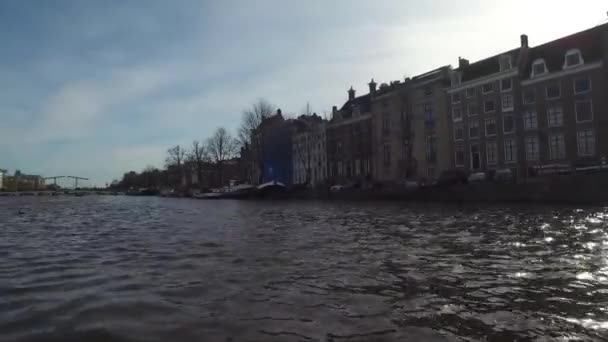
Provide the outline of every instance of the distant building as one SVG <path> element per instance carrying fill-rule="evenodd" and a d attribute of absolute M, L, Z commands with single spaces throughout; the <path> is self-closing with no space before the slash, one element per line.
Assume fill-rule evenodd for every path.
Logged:
<path fill-rule="evenodd" d="M 252 134 L 252 141 L 257 141 L 257 146 L 252 146 L 252 151 L 254 163 L 259 165 L 253 168 L 253 172 L 254 184 L 261 184 L 273 181 L 280 182 L 287 186 L 292 185 L 293 172 L 292 147 L 293 120 L 285 120 L 282 115 L 280 108 L 275 115 L 263 119 L 260 125 Z"/>
<path fill-rule="evenodd" d="M 45 189 L 45 182 L 44 178 L 38 175 L 30 175 L 24 174 L 17 170 L 13 176 L 4 176 L 3 184 L 5 189 L 12 191 L 24 191 L 41 190 Z"/>
<path fill-rule="evenodd" d="M 369 85 L 370 93 L 359 97 L 355 97 L 355 90 L 351 87 L 348 91 L 348 100 L 339 111 L 335 106 L 332 111 L 332 117 L 326 128 L 328 171 L 328 180 L 334 184 L 357 183 L 371 180 L 372 172 L 372 126 L 371 101 L 376 91 L 376 83 L 372 81 Z"/>
<path fill-rule="evenodd" d="M 325 183 L 327 179 L 326 126 L 327 122 L 315 114 L 311 115 L 303 115 L 294 121 L 294 128 L 292 148 L 293 162 L 293 184 L 305 184 L 313 186 Z"/>

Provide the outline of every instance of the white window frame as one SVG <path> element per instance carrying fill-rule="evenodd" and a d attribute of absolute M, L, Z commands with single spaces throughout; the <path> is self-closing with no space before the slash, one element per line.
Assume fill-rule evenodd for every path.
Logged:
<path fill-rule="evenodd" d="M 557 133 L 555 134 L 551 134 L 548 136 L 549 158 L 551 160 L 561 160 L 565 159 L 566 155 L 565 144 L 565 137 L 563 133 Z M 560 146 L 558 143 L 557 145 L 558 151 L 555 151 L 552 146 L 552 138 L 555 137 L 561 137 L 561 142 L 562 142 L 560 151 Z"/>
<path fill-rule="evenodd" d="M 570 49 L 565 53 L 564 58 L 563 70 L 575 68 L 579 66 L 584 65 L 584 60 L 581 51 L 578 49 Z M 567 57 L 574 54 L 578 54 L 579 58 L 579 63 L 574 65 L 567 65 Z"/>
<path fill-rule="evenodd" d="M 498 163 L 498 145 L 496 141 L 488 141 L 490 142 L 486 142 L 486 147 L 485 145 L 486 153 L 486 161 L 487 165 L 497 165 Z M 492 145 L 494 146 L 494 160 L 492 161 L 489 156 L 489 150 L 488 146 L 489 146 Z"/>
<path fill-rule="evenodd" d="M 464 140 L 465 136 L 464 129 L 464 124 L 462 123 L 456 123 L 458 124 L 454 124 L 453 127 L 454 141 L 460 141 Z M 460 127 L 462 130 L 462 136 L 459 140 L 456 135 L 456 131 L 457 127 Z"/>
<path fill-rule="evenodd" d="M 491 137 L 496 136 L 497 132 L 497 123 L 495 118 L 486 118 L 484 121 L 484 128 L 485 136 L 487 137 Z M 493 134 L 488 134 L 487 125 L 488 127 L 488 122 L 491 122 L 489 121 L 494 121 L 495 129 L 495 133 Z"/>
<path fill-rule="evenodd" d="M 480 170 L 482 167 L 482 157 L 481 148 L 480 144 L 476 143 L 473 143 L 469 145 L 470 167 L 471 170 Z M 474 168 L 473 165 L 474 158 L 473 157 L 473 147 L 476 146 L 477 148 L 477 152 L 475 152 L 479 154 L 479 168 Z"/>
<path fill-rule="evenodd" d="M 505 139 L 503 144 L 504 156 L 505 163 L 509 164 L 510 163 L 516 163 L 518 158 L 517 157 L 517 142 L 514 137 L 510 139 Z M 512 146 L 513 148 L 512 154 L 513 158 L 511 161 L 507 156 L 507 146 Z M 509 141 L 513 143 L 508 145 L 507 145 L 506 141 Z"/>
<path fill-rule="evenodd" d="M 573 91 L 575 95 L 583 94 L 588 93 L 592 91 L 592 82 L 591 77 L 587 76 L 589 77 L 584 77 L 578 78 L 573 80 Z M 578 92 L 577 93 L 576 86 L 576 82 L 583 79 L 586 79 L 589 83 L 589 89 L 584 91 Z"/>
<path fill-rule="evenodd" d="M 503 94 L 501 97 L 501 111 L 504 112 L 510 112 L 514 110 L 514 96 L 511 94 Z M 504 104 L 505 101 L 504 101 L 506 97 L 510 97 L 511 99 L 511 106 L 509 107 L 505 107 Z"/>
<path fill-rule="evenodd" d="M 577 131 L 576 137 L 577 141 L 577 155 L 581 157 L 595 156 L 596 152 L 596 147 L 597 149 L 596 143 L 597 139 L 595 131 L 592 129 L 583 129 L 585 130 L 581 130 Z M 590 152 L 581 153 L 581 146 L 580 141 L 581 143 L 580 134 L 584 132 L 591 132 L 592 134 L 593 139 L 592 141 L 593 145 L 593 150 Z"/>
<path fill-rule="evenodd" d="M 483 107 L 484 113 L 492 113 L 496 111 L 496 105 L 495 100 L 484 100 L 483 103 Z M 491 110 L 486 110 L 486 103 L 488 102 L 492 102 L 494 104 L 494 108 Z"/>
<path fill-rule="evenodd" d="M 532 79 L 539 76 L 547 74 L 547 67 L 544 59 L 540 58 L 542 59 L 537 59 L 532 63 L 531 72 L 531 76 L 530 76 Z M 541 73 L 535 73 L 535 66 L 542 64 L 544 68 L 544 71 Z"/>
<path fill-rule="evenodd" d="M 452 108 L 452 116 L 453 122 L 459 122 L 463 120 L 462 109 L 461 107 L 456 107 Z M 460 115 L 461 116 L 457 117 L 453 114 L 457 111 L 456 110 L 460 111 Z M 425 119 L 426 121 L 426 118 Z"/>
<path fill-rule="evenodd" d="M 524 146 L 526 161 L 538 161 L 540 158 L 540 140 L 538 136 L 536 135 L 530 135 L 525 137 L 524 138 Z M 528 139 L 535 139 L 536 143 L 536 147 L 535 152 L 534 159 L 531 158 L 528 148 Z"/>
<path fill-rule="evenodd" d="M 524 112 L 522 116 L 523 122 L 524 131 L 529 131 L 538 129 L 538 113 L 534 110 L 528 110 Z M 528 122 L 527 117 L 529 115 L 531 116 L 532 113 L 534 113 L 535 118 L 533 127 L 526 124 Z M 532 122 L 532 119 L 528 121 Z"/>
<path fill-rule="evenodd" d="M 502 124 L 503 131 L 503 134 L 511 134 L 515 133 L 516 129 L 515 118 L 515 116 L 511 114 L 507 115 L 504 115 L 502 119 L 503 126 Z M 513 124 L 513 130 L 511 131 L 505 131 L 505 126 L 506 128 L 505 122 L 505 118 L 508 118 L 506 117 L 511 117 Z"/>
<path fill-rule="evenodd" d="M 533 88 L 528 88 L 530 89 L 526 89 L 522 90 L 522 103 L 525 105 L 531 104 L 535 104 L 536 102 L 536 90 Z M 531 90 L 534 94 L 534 98 L 532 102 L 526 102 L 526 96 L 525 98 L 526 92 L 526 91 Z"/>
<path fill-rule="evenodd" d="M 470 117 L 477 116 L 478 114 L 478 110 L 476 110 L 476 112 L 472 114 L 471 113 L 470 108 L 473 106 L 478 109 L 475 105 L 467 104 L 467 116 Z"/>
<path fill-rule="evenodd" d="M 464 146 L 456 146 L 454 152 L 454 163 L 455 167 L 464 167 L 466 162 L 465 151 L 465 150 Z M 457 154 L 459 151 L 459 149 L 462 153 L 462 157 L 463 156 L 462 160 L 462 164 L 458 164 L 458 161 Z"/>
<path fill-rule="evenodd" d="M 481 134 L 479 124 L 479 120 L 474 120 L 469 122 L 468 131 L 468 135 L 469 139 L 479 139 Z M 479 134 L 475 137 L 472 137 L 471 134 L 471 129 L 474 125 L 472 124 L 475 123 L 477 127 L 477 134 Z"/>
<path fill-rule="evenodd" d="M 494 92 L 494 86 L 493 82 L 488 82 L 483 84 L 482 83 L 481 89 L 482 87 L 482 94 L 488 94 Z M 487 91 L 485 89 L 486 84 L 491 86 L 491 89 Z"/>
<path fill-rule="evenodd" d="M 513 87 L 513 79 L 511 78 L 503 78 L 505 79 L 501 79 L 499 83 L 500 83 L 500 89 L 502 93 L 512 91 Z M 506 81 L 504 80 L 509 80 L 510 82 L 510 87 L 508 88 L 503 88 L 503 81 Z"/>
<path fill-rule="evenodd" d="M 555 84 L 551 84 L 545 87 L 545 98 L 548 100 L 554 100 L 559 99 L 562 97 L 562 93 L 561 84 L 559 83 Z M 548 91 L 551 86 L 555 86 L 556 84 L 559 91 L 559 95 L 556 97 L 549 97 L 549 95 Z"/>
<path fill-rule="evenodd" d="M 461 101 L 461 94 L 458 92 L 451 94 L 452 99 L 452 103 L 455 104 L 460 103 Z M 457 101 L 456 99 L 457 96 Z"/>
<path fill-rule="evenodd" d="M 548 106 L 547 109 L 547 123 L 548 127 L 559 127 L 563 126 L 563 119 L 564 114 L 563 112 L 563 108 L 560 103 L 560 105 Z M 560 115 L 560 120 L 559 124 L 552 124 L 552 119 L 551 121 L 552 116 L 551 114 L 553 109 L 559 109 Z"/>
<path fill-rule="evenodd" d="M 576 123 L 581 123 L 592 122 L 594 118 L 593 103 L 594 102 L 590 99 L 585 100 L 575 101 L 575 102 L 574 106 Z M 591 118 L 588 120 L 580 120 L 578 119 L 578 115 L 577 104 L 582 103 L 586 103 L 587 101 L 590 105 L 591 114 Z"/>

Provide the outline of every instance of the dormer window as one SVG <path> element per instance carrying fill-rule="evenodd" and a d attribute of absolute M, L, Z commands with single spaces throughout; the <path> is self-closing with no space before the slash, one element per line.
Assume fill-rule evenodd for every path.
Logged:
<path fill-rule="evenodd" d="M 566 52 L 564 65 L 564 69 L 575 67 L 584 64 L 581 54 L 580 50 L 576 49 L 573 49 Z"/>
<path fill-rule="evenodd" d="M 538 59 L 533 62 L 532 67 L 532 73 L 531 77 L 533 78 L 544 74 L 547 73 L 546 65 L 544 60 L 542 59 Z"/>
<path fill-rule="evenodd" d="M 506 55 L 505 56 L 501 56 L 499 61 L 500 65 L 500 71 L 504 71 L 509 70 L 512 68 L 511 59 L 511 57 Z"/>

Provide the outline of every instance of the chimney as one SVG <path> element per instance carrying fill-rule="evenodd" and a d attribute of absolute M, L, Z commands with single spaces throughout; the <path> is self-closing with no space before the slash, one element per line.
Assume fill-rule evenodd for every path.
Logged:
<path fill-rule="evenodd" d="M 520 38 L 521 42 L 521 47 L 523 48 L 527 48 L 529 47 L 529 43 L 528 36 L 524 34 L 522 34 Z"/>
<path fill-rule="evenodd" d="M 278 116 L 282 116 L 282 112 L 281 109 L 277 109 L 277 112 L 276 112 Z"/>
<path fill-rule="evenodd" d="M 376 91 L 376 87 L 377 85 L 373 78 L 372 78 L 370 83 L 369 84 L 369 92 L 372 96 L 374 95 Z"/>
<path fill-rule="evenodd" d="M 469 64 L 469 60 L 465 59 L 466 58 L 459 57 L 459 68 L 464 68 L 468 67 L 470 63 Z"/>
<path fill-rule="evenodd" d="M 332 116 L 336 114 L 338 110 L 337 107 L 338 106 L 333 106 L 332 109 Z"/>
<path fill-rule="evenodd" d="M 351 87 L 348 91 L 348 97 L 349 101 L 354 100 L 355 96 L 355 91 L 352 86 Z"/>

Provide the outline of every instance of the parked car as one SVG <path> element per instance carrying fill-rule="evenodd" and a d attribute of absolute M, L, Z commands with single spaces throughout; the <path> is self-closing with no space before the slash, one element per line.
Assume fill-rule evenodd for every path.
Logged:
<path fill-rule="evenodd" d="M 468 184 L 468 178 L 466 172 L 462 170 L 458 169 L 453 169 L 451 170 L 446 170 L 441 173 L 437 182 L 437 186 L 448 186 L 458 184 Z"/>
<path fill-rule="evenodd" d="M 482 172 L 477 172 L 479 173 L 474 173 L 469 176 L 468 178 L 468 182 L 470 183 L 477 182 L 481 182 L 486 180 L 487 178 L 486 173 Z"/>

